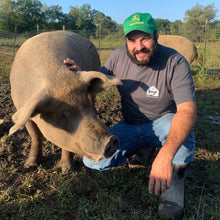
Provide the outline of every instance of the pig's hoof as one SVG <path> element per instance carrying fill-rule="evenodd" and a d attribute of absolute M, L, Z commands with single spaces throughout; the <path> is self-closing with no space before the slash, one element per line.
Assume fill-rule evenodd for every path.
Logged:
<path fill-rule="evenodd" d="M 63 175 L 64 174 L 66 174 L 72 171 L 72 168 L 71 163 L 63 162 L 61 162 L 61 167 Z"/>
<path fill-rule="evenodd" d="M 37 166 L 38 165 L 37 162 L 36 157 L 29 157 L 26 161 L 24 165 L 24 168 L 28 168 Z"/>

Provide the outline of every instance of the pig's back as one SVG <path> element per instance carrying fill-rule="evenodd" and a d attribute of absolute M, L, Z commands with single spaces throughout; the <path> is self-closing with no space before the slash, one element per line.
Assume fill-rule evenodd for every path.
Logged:
<path fill-rule="evenodd" d="M 56 84 L 55 79 L 59 80 L 61 74 L 65 80 L 65 74 L 69 74 L 69 72 L 62 61 L 68 57 L 73 60 L 84 70 L 98 70 L 100 67 L 100 62 L 98 54 L 93 44 L 87 39 L 75 33 L 64 31 L 55 31 L 53 32 L 48 32 L 37 35 L 27 40 L 18 51 L 12 66 L 10 76 L 12 98 L 16 106 L 17 107 L 24 104 L 27 99 L 38 92 L 44 87 L 48 87 L 51 81 Z"/>

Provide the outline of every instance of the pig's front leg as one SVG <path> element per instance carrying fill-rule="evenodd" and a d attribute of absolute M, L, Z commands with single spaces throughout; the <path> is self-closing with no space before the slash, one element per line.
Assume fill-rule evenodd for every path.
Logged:
<path fill-rule="evenodd" d="M 43 136 L 42 134 L 35 123 L 33 121 L 29 120 L 25 125 L 28 132 L 31 137 L 31 145 L 30 152 L 28 158 L 25 163 L 24 167 L 27 168 L 31 167 L 36 166 L 38 162 L 42 157 L 42 148 Z"/>
<path fill-rule="evenodd" d="M 65 174 L 72 170 L 73 157 L 73 153 L 65 150 L 63 149 L 62 148 L 61 163 L 62 173 Z"/>

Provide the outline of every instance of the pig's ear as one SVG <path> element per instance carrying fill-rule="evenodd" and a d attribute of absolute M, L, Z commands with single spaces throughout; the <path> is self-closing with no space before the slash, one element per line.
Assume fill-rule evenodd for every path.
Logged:
<path fill-rule="evenodd" d="M 90 71 L 79 71 L 78 73 L 81 80 L 82 80 L 88 84 L 88 91 L 91 93 L 96 94 L 104 90 L 108 89 L 113 86 L 122 84 L 119 78 L 118 78 L 114 76 L 110 76 L 100 73 L 102 72 Z"/>
<path fill-rule="evenodd" d="M 28 100 L 12 117 L 13 123 L 14 121 L 14 126 L 11 127 L 9 133 L 9 135 L 11 135 L 23 127 L 30 117 L 32 117 L 38 113 L 37 110 L 39 107 L 43 106 L 49 101 L 49 97 L 46 91 L 45 90 L 41 90 L 41 91 Z"/>

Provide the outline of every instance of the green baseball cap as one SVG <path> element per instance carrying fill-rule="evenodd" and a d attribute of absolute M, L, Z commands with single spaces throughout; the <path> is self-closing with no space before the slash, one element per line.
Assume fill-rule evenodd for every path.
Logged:
<path fill-rule="evenodd" d="M 126 19 L 123 24 L 124 32 L 124 36 L 125 36 L 132 31 L 137 30 L 152 34 L 153 34 L 154 31 L 157 31 L 157 26 L 155 21 L 149 13 L 138 13 L 138 12 L 133 14 Z"/>

